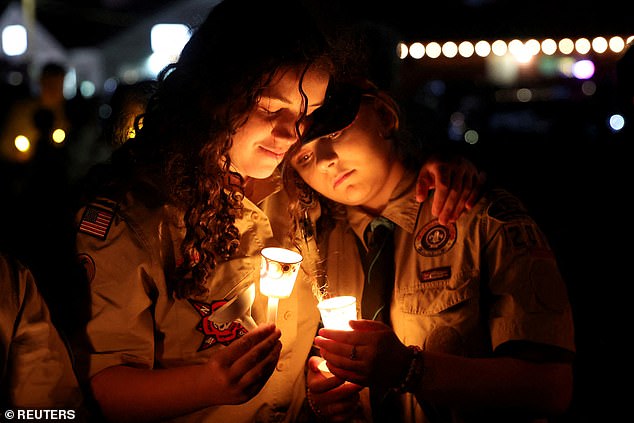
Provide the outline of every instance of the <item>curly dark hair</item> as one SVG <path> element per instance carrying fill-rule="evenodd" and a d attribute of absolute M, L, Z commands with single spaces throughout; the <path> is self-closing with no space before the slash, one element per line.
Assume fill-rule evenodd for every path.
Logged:
<path fill-rule="evenodd" d="M 159 74 L 157 89 L 148 102 L 141 127 L 136 128 L 137 135 L 114 152 L 111 162 L 123 180 L 151 179 L 162 189 L 159 200 L 162 204 L 172 204 L 183 212 L 186 231 L 181 249 L 185 261 L 177 269 L 175 293 L 181 299 L 206 293 L 205 280 L 219 262 L 227 260 L 239 247 L 240 235 L 234 221 L 241 213 L 243 196 L 243 178 L 231 170 L 231 160 L 228 153 L 232 145 L 232 136 L 245 122 L 256 106 L 260 95 L 278 70 L 291 67 L 306 72 L 309 66 L 322 68 L 330 73 L 334 72 L 330 48 L 320 29 L 299 0 L 278 0 L 271 2 L 256 0 L 224 0 L 212 9 L 206 20 L 196 30 L 184 48 L 177 62 L 168 66 Z"/>

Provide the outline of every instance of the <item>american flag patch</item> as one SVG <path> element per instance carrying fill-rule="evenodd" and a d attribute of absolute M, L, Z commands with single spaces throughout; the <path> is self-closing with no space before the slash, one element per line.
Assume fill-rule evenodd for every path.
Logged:
<path fill-rule="evenodd" d="M 79 232 L 83 233 L 105 240 L 114 216 L 112 211 L 92 206 L 88 206 L 82 216 L 79 228 Z"/>

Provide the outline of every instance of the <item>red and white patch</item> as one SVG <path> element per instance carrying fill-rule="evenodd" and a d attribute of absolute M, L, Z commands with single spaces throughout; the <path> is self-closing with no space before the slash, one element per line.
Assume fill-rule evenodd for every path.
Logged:
<path fill-rule="evenodd" d="M 113 220 L 114 216 L 114 211 L 90 205 L 85 210 L 79 225 L 79 232 L 92 236 L 101 240 L 105 240 Z"/>
<path fill-rule="evenodd" d="M 215 301 L 210 304 L 189 300 L 192 305 L 200 315 L 201 319 L 195 329 L 203 333 L 203 339 L 198 351 L 205 350 L 219 343 L 224 345 L 228 345 L 248 332 L 240 323 L 235 321 L 219 324 L 213 322 L 210 317 L 216 310 L 226 304 L 226 300 Z"/>
<path fill-rule="evenodd" d="M 438 280 L 447 280 L 451 278 L 451 267 L 447 266 L 446 267 L 442 267 L 428 270 L 420 272 L 419 278 L 421 282 L 425 283 L 426 282 L 432 282 Z"/>

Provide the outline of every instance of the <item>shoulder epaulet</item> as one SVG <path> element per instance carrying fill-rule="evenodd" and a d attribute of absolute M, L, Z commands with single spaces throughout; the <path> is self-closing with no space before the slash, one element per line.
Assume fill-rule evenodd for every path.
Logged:
<path fill-rule="evenodd" d="M 528 217 L 528 213 L 524 205 L 519 198 L 504 190 L 499 189 L 491 190 L 491 203 L 486 210 L 489 217 L 496 219 L 502 222 L 509 222 L 518 219 L 522 219 Z"/>

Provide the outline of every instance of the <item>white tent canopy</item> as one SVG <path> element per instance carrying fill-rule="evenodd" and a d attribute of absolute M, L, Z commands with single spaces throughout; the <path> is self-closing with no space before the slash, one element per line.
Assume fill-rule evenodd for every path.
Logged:
<path fill-rule="evenodd" d="M 30 19 L 25 14 L 22 7 L 19 2 L 12 2 L 7 7 L 2 15 L 0 15 L 0 31 L 6 27 L 12 25 L 22 25 L 27 29 L 28 37 L 28 47 L 24 54 L 17 56 L 7 56 L 2 48 L 0 51 L 0 58 L 9 62 L 22 63 L 26 63 L 38 70 L 45 63 L 51 61 L 56 61 L 62 63 L 68 63 L 68 54 L 64 47 L 38 22 Z"/>
<path fill-rule="evenodd" d="M 137 75 L 138 79 L 153 77 L 148 71 L 146 64 L 152 53 L 150 42 L 150 33 L 153 26 L 160 23 L 179 23 L 194 28 L 205 19 L 211 8 L 217 4 L 220 0 L 180 0 L 141 20 L 135 25 L 99 45 L 87 48 L 66 49 L 33 17 L 29 16 L 28 10 L 17 1 L 10 3 L 0 17 L 0 31 L 8 25 L 22 25 L 27 29 L 29 45 L 25 53 L 18 56 L 7 56 L 0 48 L 0 59 L 14 64 L 26 64 L 36 73 L 46 62 L 57 61 L 67 66 L 73 72 L 77 85 L 84 81 L 91 81 L 99 93 L 107 78 L 125 79 L 125 75 Z"/>

